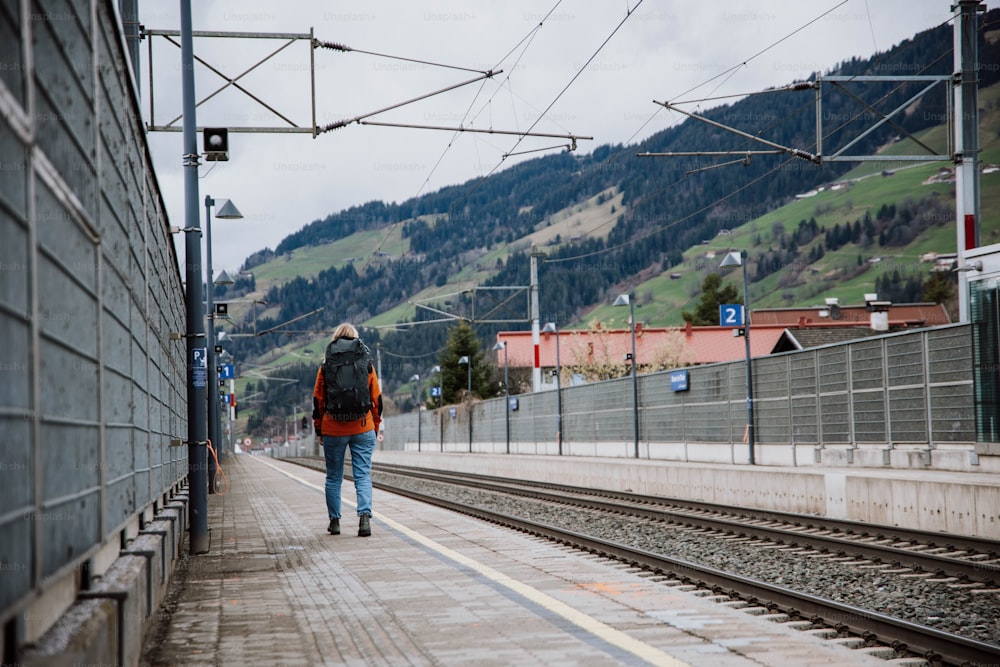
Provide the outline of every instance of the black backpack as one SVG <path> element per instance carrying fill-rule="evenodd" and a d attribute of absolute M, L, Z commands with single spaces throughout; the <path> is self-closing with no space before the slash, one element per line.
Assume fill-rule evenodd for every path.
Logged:
<path fill-rule="evenodd" d="M 372 404 L 369 387 L 369 371 L 371 367 L 368 349 L 360 339 L 340 338 L 328 344 L 322 368 L 325 391 L 325 410 L 336 421 L 355 421 L 363 418 L 370 411 Z"/>

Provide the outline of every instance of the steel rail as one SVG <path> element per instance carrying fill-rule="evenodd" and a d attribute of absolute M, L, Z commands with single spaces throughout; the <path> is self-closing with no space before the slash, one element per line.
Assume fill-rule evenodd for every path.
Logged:
<path fill-rule="evenodd" d="M 436 470 L 416 467 L 381 464 L 376 464 L 375 468 L 399 474 L 443 475 L 442 480 L 454 483 L 456 478 L 466 478 L 478 484 L 489 483 L 537 487 L 572 494 L 601 496 L 620 499 L 642 505 L 663 506 L 699 511 L 741 516 L 753 519 L 788 523 L 800 528 L 813 528 L 839 531 L 849 535 L 912 542 L 924 542 L 930 547 L 945 547 L 953 551 L 973 551 L 989 555 L 993 558 L 1000 558 L 1000 542 L 986 538 L 875 524 L 847 519 L 835 519 L 822 516 L 756 508 L 742 507 L 663 496 L 653 496 L 621 491 L 579 487 L 554 483 Z"/>
<path fill-rule="evenodd" d="M 668 574 L 684 582 L 703 586 L 716 592 L 781 611 L 790 617 L 807 619 L 816 624 L 832 627 L 842 634 L 849 633 L 860 637 L 868 643 L 880 643 L 901 652 L 919 656 L 933 663 L 952 665 L 993 664 L 1000 662 L 1000 646 L 948 632 L 877 612 L 720 570 L 682 559 L 654 553 L 567 530 L 443 499 L 397 486 L 382 480 L 373 480 L 373 485 L 380 489 L 522 531 L 659 574 Z M 456 480 L 445 472 L 380 464 L 375 466 L 376 471 L 456 484 Z M 487 490 L 496 490 L 503 486 L 503 478 L 456 473 L 455 477 L 472 479 L 459 484 Z M 666 499 L 627 493 L 612 493 L 608 495 L 654 500 L 653 504 L 661 503 Z M 319 459 L 308 461 L 299 459 L 292 462 L 323 470 L 325 465 Z M 563 485 L 550 485 L 580 493 L 580 489 Z M 508 481 L 507 493 L 514 492 Z"/>
<path fill-rule="evenodd" d="M 790 616 L 803 618 L 835 627 L 840 633 L 851 632 L 870 642 L 879 641 L 901 652 L 908 652 L 932 661 L 941 661 L 951 665 L 976 664 L 992 664 L 1000 660 L 1000 646 L 949 633 L 894 617 L 708 567 L 693 562 L 636 549 L 620 544 L 507 515 L 441 499 L 376 481 L 377 488 L 541 537 L 659 574 L 671 574 L 683 581 L 702 585 L 717 592 L 759 603 L 769 602 Z"/>

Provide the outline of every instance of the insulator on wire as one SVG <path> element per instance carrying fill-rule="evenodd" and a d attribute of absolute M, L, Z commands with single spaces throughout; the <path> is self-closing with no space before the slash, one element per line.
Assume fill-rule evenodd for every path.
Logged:
<path fill-rule="evenodd" d="M 314 48 L 321 47 L 344 52 L 348 52 L 352 50 L 350 47 L 339 43 L 319 40 L 314 38 L 313 42 Z"/>

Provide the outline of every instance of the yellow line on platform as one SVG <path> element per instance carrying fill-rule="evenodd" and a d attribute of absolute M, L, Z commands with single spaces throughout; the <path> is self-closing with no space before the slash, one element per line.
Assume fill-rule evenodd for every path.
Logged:
<path fill-rule="evenodd" d="M 418 543 L 455 562 L 471 569 L 494 582 L 546 609 L 613 646 L 632 654 L 654 665 L 666 667 L 690 667 L 690 665 L 656 648 L 583 613 L 537 589 L 524 584 L 482 563 L 434 541 L 383 515 L 377 514 L 374 518 Z M 265 464 L 280 473 L 306 486 L 325 493 L 325 489 L 279 467 L 259 457 L 251 456 L 250 458 Z"/>

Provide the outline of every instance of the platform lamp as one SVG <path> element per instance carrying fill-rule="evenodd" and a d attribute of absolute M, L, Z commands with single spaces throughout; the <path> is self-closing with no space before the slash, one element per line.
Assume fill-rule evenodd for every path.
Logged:
<path fill-rule="evenodd" d="M 234 384 L 234 377 L 229 377 L 229 391 L 221 391 L 224 381 L 220 379 L 219 384 L 220 389 L 219 396 L 226 395 L 230 398 L 226 401 L 226 425 L 227 423 L 226 454 L 234 452 L 234 415 L 232 401 L 235 395 Z M 220 331 L 217 337 L 217 347 L 220 351 L 217 356 L 221 368 L 223 363 L 229 362 L 235 364 L 235 359 L 230 351 L 221 348 L 221 344 L 230 343 L 234 340 L 224 331 Z"/>
<path fill-rule="evenodd" d="M 557 393 L 557 438 L 558 454 L 562 456 L 563 423 L 563 412 L 561 388 L 561 372 L 559 331 L 557 325 L 553 322 L 547 322 L 542 329 L 540 333 L 554 333 L 556 345 L 556 371 Z"/>
<path fill-rule="evenodd" d="M 443 407 L 443 385 L 442 370 L 440 365 L 435 365 L 428 371 L 432 374 L 437 372 L 439 376 L 438 393 L 438 408 Z"/>
<path fill-rule="evenodd" d="M 439 442 L 441 447 L 441 451 L 443 451 L 443 439 L 444 419 L 443 410 L 439 409 L 443 407 L 443 373 L 440 365 L 435 365 L 428 371 L 432 374 L 436 372 L 439 376 L 438 391 L 438 403 L 439 413 L 438 417 L 439 423 Z"/>
<path fill-rule="evenodd" d="M 753 400 L 751 355 L 750 338 L 750 317 L 748 305 L 749 296 L 748 291 L 747 256 L 747 250 L 729 252 L 719 267 L 725 269 L 741 266 L 743 281 L 743 323 L 745 347 L 746 395 L 747 419 L 747 437 L 750 465 L 755 464 L 755 438 Z"/>
<path fill-rule="evenodd" d="M 212 244 L 211 209 L 218 202 L 210 196 L 206 196 L 204 201 L 206 221 L 206 272 L 207 276 L 206 311 L 208 322 L 206 328 L 206 356 L 212 390 L 208 394 L 207 418 L 208 426 L 208 438 L 215 452 L 220 452 L 220 422 L 218 388 L 219 375 L 216 363 L 216 357 L 214 288 L 215 284 L 233 284 L 232 280 L 224 270 L 217 281 L 214 277 L 212 262 Z M 225 201 L 214 217 L 221 219 L 242 219 L 243 216 L 230 199 Z M 216 491 L 216 469 L 214 457 L 208 457 L 208 487 L 210 495 Z"/>
<path fill-rule="evenodd" d="M 471 379 L 471 361 L 469 356 L 463 355 L 458 360 L 457 364 L 465 364 L 467 367 L 467 389 L 469 404 L 469 416 L 468 442 L 469 452 L 472 453 L 472 402 Z"/>
<path fill-rule="evenodd" d="M 214 321 L 220 317 L 226 319 L 228 315 L 228 304 L 220 303 L 215 305 L 207 314 L 213 337 L 213 349 L 215 368 L 214 378 L 218 379 L 217 391 L 225 387 L 225 381 L 219 377 L 222 370 L 221 362 L 225 351 L 221 348 L 222 343 L 232 340 L 225 331 L 216 332 Z M 223 269 L 215 278 L 209 292 L 214 292 L 214 286 L 223 285 L 233 285 L 236 281 Z M 225 440 L 222 429 L 222 418 L 218 411 L 223 409 L 220 403 L 218 405 L 215 434 L 221 442 Z M 213 444 L 220 461 L 231 451 L 231 447 L 216 446 L 213 439 Z M 211 488 L 214 488 L 214 471 L 210 480 Z M 215 464 L 214 459 L 209 459 L 210 470 Z M 220 390 L 215 398 L 219 399 L 225 392 Z M 227 421 L 230 416 L 227 406 Z M 211 426 L 208 431 L 211 435 Z"/>
<path fill-rule="evenodd" d="M 422 418 L 420 400 L 419 401 L 420 378 L 419 374 L 415 374 L 408 380 L 415 383 L 414 390 L 414 394 L 416 403 L 417 415 L 418 437 L 418 452 L 421 452 L 421 424 Z"/>
<path fill-rule="evenodd" d="M 495 351 L 504 350 L 504 382 L 506 411 L 506 453 L 510 454 L 510 404 L 507 345 L 505 341 L 498 341 L 491 349 Z"/>
<path fill-rule="evenodd" d="M 639 458 L 639 429 L 638 406 L 637 364 L 636 353 L 635 330 L 635 319 L 634 304 L 629 294 L 622 294 L 617 297 L 613 303 L 613 306 L 629 306 L 630 312 L 631 348 L 631 371 L 633 395 L 633 424 L 634 446 L 634 457 Z"/>

